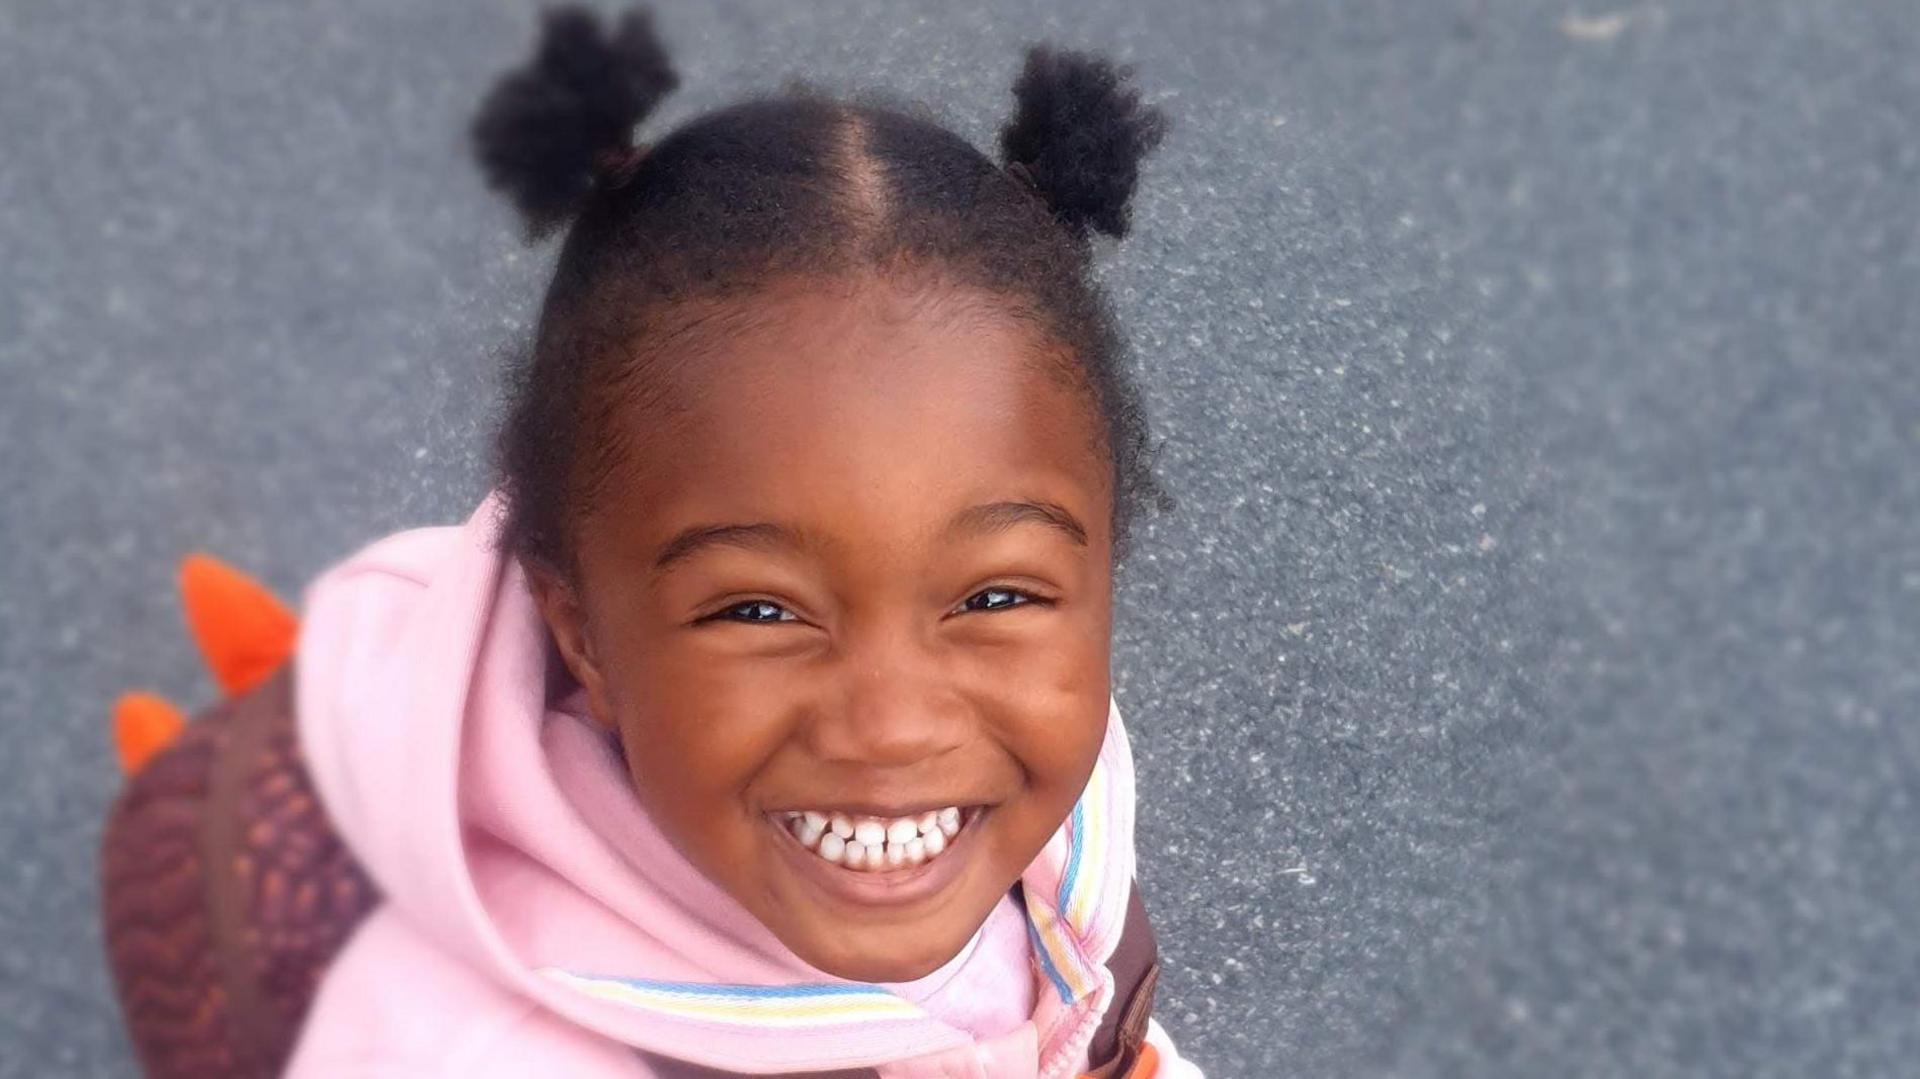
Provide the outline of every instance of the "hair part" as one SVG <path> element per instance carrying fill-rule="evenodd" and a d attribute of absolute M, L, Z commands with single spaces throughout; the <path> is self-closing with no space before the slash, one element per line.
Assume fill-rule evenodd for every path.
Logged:
<path fill-rule="evenodd" d="M 1122 561 L 1139 511 L 1172 509 L 1173 501 L 1152 472 L 1147 417 L 1112 306 L 1093 278 L 1091 233 L 1124 237 L 1140 159 L 1161 142 L 1167 120 L 1129 88 L 1126 71 L 1096 57 L 1036 46 L 1015 84 L 1016 113 L 1003 130 L 1001 165 L 940 125 L 893 107 L 843 102 L 810 88 L 748 100 L 692 119 L 654 145 L 635 145 L 632 130 L 677 82 L 644 11 L 628 12 L 610 35 L 588 11 L 567 7 L 547 13 L 534 60 L 504 77 L 484 102 L 471 134 L 484 175 L 520 209 L 530 239 L 570 222 L 529 353 L 510 373 L 495 457 L 508 510 L 501 545 L 526 561 L 574 577 L 573 529 L 628 452 L 619 412 L 663 405 L 672 372 L 754 316 L 741 299 L 786 278 L 921 275 L 928 286 L 973 291 L 1053 345 L 1042 358 L 1088 402 L 1101 452 L 1112 464 L 1114 557 Z"/>

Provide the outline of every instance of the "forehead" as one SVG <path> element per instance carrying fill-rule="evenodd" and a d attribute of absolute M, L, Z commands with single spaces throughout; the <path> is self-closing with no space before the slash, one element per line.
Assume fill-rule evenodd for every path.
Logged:
<path fill-rule="evenodd" d="M 646 533 L 712 520 L 782 519 L 836 540 L 933 528 L 964 505 L 1005 497 L 1037 498 L 1065 505 L 1091 529 L 1104 529 L 1111 497 L 1097 421 L 1085 396 L 1061 375 L 1062 358 L 1035 329 L 986 296 L 951 288 L 912 288 L 869 277 L 788 285 L 734 300 L 699 323 L 653 362 L 648 396 L 612 416 L 626 449 L 598 504 Z"/>

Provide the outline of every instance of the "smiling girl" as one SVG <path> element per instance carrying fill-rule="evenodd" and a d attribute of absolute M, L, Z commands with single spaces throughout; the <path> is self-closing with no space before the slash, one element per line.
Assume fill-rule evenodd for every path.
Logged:
<path fill-rule="evenodd" d="M 307 591 L 294 663 L 238 710 L 290 703 L 306 789 L 380 898 L 328 966 L 291 1049 L 293 1076 L 1196 1076 L 1149 1014 L 1159 964 L 1134 879 L 1132 764 L 1109 676 L 1112 575 L 1138 511 L 1171 505 L 1149 471 L 1146 420 L 1111 309 L 1092 279 L 1093 233 L 1124 236 L 1138 165 L 1165 125 L 1107 61 L 1038 47 L 1028 55 L 996 161 L 916 114 L 800 93 L 754 100 L 698 117 L 654 142 L 632 142 L 634 128 L 677 82 L 643 12 L 606 27 L 584 11 L 550 12 L 536 56 L 488 97 L 473 134 L 488 181 L 513 199 L 534 237 L 566 231 L 530 355 L 513 380 L 496 489 L 464 524 L 384 538 L 325 574 Z"/>

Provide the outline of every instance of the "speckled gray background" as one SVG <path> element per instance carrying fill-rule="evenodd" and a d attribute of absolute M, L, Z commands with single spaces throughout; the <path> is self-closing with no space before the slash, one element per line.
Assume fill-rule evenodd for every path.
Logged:
<path fill-rule="evenodd" d="M 667 5 L 660 19 L 686 80 L 659 125 L 794 76 L 927 98 L 982 144 L 1003 120 L 1020 46 L 1039 37 L 1121 54 L 1179 126 L 1144 178 L 1135 237 L 1107 263 L 1140 353 L 1179 513 L 1152 523 L 1122 584 L 1117 693 L 1137 732 L 1144 781 L 1143 871 L 1170 963 L 1160 1017 L 1212 1076 L 1898 1075 L 1920 1054 L 1920 111 L 1920 4 L 1733 0 L 1586 9 L 1494 2 L 995 4 L 758 3 Z M 196 704 L 208 695 L 178 623 L 169 567 L 183 550 L 205 547 L 259 572 L 283 592 L 383 530 L 460 519 L 480 493 L 496 353 L 524 327 L 552 251 L 527 251 L 463 158 L 459 131 L 489 79 L 529 43 L 532 9 L 516 2 L 14 2 L 0 6 L 0 549 L 0 1076 L 129 1074 L 94 924 L 93 844 L 115 781 L 102 718 L 116 690 L 146 684 Z"/>

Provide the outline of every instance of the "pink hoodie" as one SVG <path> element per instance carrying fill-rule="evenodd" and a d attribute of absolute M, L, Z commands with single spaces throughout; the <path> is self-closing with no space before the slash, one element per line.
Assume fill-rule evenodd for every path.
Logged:
<path fill-rule="evenodd" d="M 307 591 L 295 668 L 299 734 L 317 790 L 339 831 L 386 897 L 328 970 L 287 1073 L 296 1077 L 654 1076 L 685 1073 L 684 1063 L 750 1075 L 870 1068 L 891 1079 L 941 1076 L 1046 1079 L 1077 1074 L 1115 986 L 1104 965 L 1118 940 L 1133 873 L 1133 765 L 1117 707 L 1112 706 L 1099 762 L 1080 803 L 1022 878 L 1035 1008 L 1012 1032 L 981 1039 L 923 1009 L 901 988 L 849 982 L 810 968 L 675 851 L 634 801 L 624 768 L 568 688 L 520 566 L 492 548 L 501 500 L 492 494 L 463 527 L 423 528 L 386 537 L 321 576 Z M 1154 1023 L 1148 1031 L 1164 1078 L 1198 1077 Z M 1020 946 L 1004 929 L 980 935 L 972 951 Z"/>

